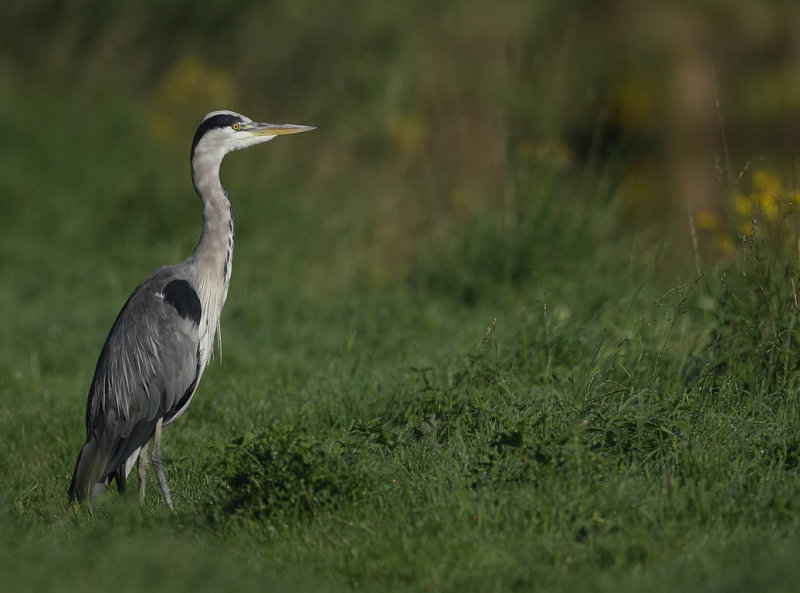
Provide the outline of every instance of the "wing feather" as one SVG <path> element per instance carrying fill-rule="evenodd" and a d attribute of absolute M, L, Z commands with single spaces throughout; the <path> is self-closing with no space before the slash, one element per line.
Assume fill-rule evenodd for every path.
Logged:
<path fill-rule="evenodd" d="M 198 360 L 198 325 L 195 316 L 189 316 L 164 295 L 176 280 L 172 268 L 162 268 L 142 283 L 129 298 L 113 325 L 99 358 L 89 395 L 86 418 L 88 439 L 95 438 L 101 452 L 108 460 L 105 475 L 113 474 L 127 458 L 151 438 L 158 419 L 175 413 L 175 409 L 186 396 L 189 389 L 194 390 L 200 371 Z M 181 280 L 183 292 L 187 288 L 199 305 L 196 294 L 187 281 Z"/>

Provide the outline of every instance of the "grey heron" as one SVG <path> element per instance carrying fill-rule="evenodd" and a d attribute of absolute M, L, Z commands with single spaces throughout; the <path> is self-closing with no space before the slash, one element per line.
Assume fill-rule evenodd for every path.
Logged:
<path fill-rule="evenodd" d="M 167 506 L 174 508 L 163 468 L 161 441 L 162 427 L 178 418 L 190 404 L 213 350 L 215 335 L 219 336 L 220 315 L 226 300 L 231 275 L 234 235 L 232 204 L 219 178 L 220 165 L 226 153 L 271 140 L 280 135 L 309 131 L 311 126 L 259 123 L 232 111 L 216 111 L 206 115 L 195 134 L 191 149 L 191 171 L 193 184 L 202 201 L 203 221 L 201 236 L 192 254 L 182 263 L 157 269 L 135 289 L 116 318 L 100 354 L 89 392 L 85 417 L 87 438 L 78 456 L 68 495 L 70 500 L 89 498 L 93 505 L 113 479 L 120 492 L 124 492 L 127 477 L 138 458 L 140 498 L 144 499 L 148 460 L 148 443 L 153 440 L 151 460 Z"/>

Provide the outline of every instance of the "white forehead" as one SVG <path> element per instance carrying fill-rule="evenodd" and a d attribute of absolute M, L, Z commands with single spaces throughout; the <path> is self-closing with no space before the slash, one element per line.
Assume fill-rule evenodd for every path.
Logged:
<path fill-rule="evenodd" d="M 242 122 L 247 123 L 252 121 L 251 119 L 243 115 L 233 111 L 227 110 L 219 110 L 208 113 L 203 119 L 203 121 L 207 120 L 215 116 L 222 115 L 227 115 L 234 116 L 240 118 Z"/>

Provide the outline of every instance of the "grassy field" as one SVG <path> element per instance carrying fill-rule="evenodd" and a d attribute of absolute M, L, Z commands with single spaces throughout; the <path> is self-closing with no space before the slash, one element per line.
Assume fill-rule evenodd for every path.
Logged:
<path fill-rule="evenodd" d="M 8 57 L 0 61 L 0 321 L 0 590 L 220 591 L 794 591 L 800 571 L 800 421 L 797 182 L 763 183 L 728 207 L 733 229 L 718 228 L 694 251 L 688 222 L 666 204 L 657 219 L 632 215 L 622 181 L 625 159 L 532 158 L 529 137 L 552 132 L 555 98 L 543 114 L 526 104 L 544 92 L 528 73 L 487 67 L 471 77 L 472 53 L 460 54 L 474 33 L 492 60 L 530 33 L 519 23 L 549 22 L 526 5 L 510 3 L 495 15 L 499 29 L 483 31 L 480 3 L 469 2 L 449 20 L 421 19 L 410 40 L 399 34 L 418 21 L 404 10 L 362 8 L 351 20 L 325 13 L 305 21 L 286 4 L 276 21 L 297 26 L 294 45 L 280 25 L 260 56 L 222 67 L 203 55 L 186 58 L 210 23 L 195 21 L 171 45 L 162 40 L 135 59 L 121 50 L 142 32 L 102 12 L 76 27 L 41 21 L 51 44 L 18 46 L 34 77 Z M 190 410 L 164 432 L 165 462 L 177 512 L 169 513 L 152 478 L 145 503 L 110 492 L 94 512 L 67 503 L 66 491 L 83 437 L 86 394 L 105 334 L 131 290 L 150 271 L 188 256 L 200 231 L 200 203 L 191 190 L 187 159 L 189 139 L 205 111 L 224 106 L 320 129 L 228 156 L 221 171 L 237 215 L 237 249 L 230 293 L 222 321 L 224 349 L 208 367 Z M 64 64 L 89 47 L 100 48 L 76 80 Z M 359 62 L 338 81 L 323 77 L 357 57 Z M 226 59 L 238 54 L 222 39 L 211 45 Z M 293 74 L 288 63 L 306 67 L 317 82 Z M 223 21 L 252 41 L 257 31 Z M 420 43 L 433 66 L 413 52 Z M 143 17 L 143 29 L 163 25 Z M 314 43 L 329 40 L 327 54 Z M 268 101 L 260 89 L 277 89 Z"/>

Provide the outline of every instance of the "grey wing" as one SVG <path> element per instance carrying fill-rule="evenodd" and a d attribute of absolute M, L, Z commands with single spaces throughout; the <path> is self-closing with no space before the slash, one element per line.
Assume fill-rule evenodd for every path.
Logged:
<path fill-rule="evenodd" d="M 146 443 L 153 434 L 158 418 L 173 416 L 188 400 L 194 392 L 201 372 L 198 347 L 198 330 L 201 313 L 199 298 L 187 280 L 175 278 L 170 268 L 163 268 L 142 283 L 128 300 L 113 325 L 99 359 L 90 391 L 86 415 L 87 435 L 95 437 L 102 452 L 108 461 L 106 475 L 115 472 L 133 452 Z"/>

